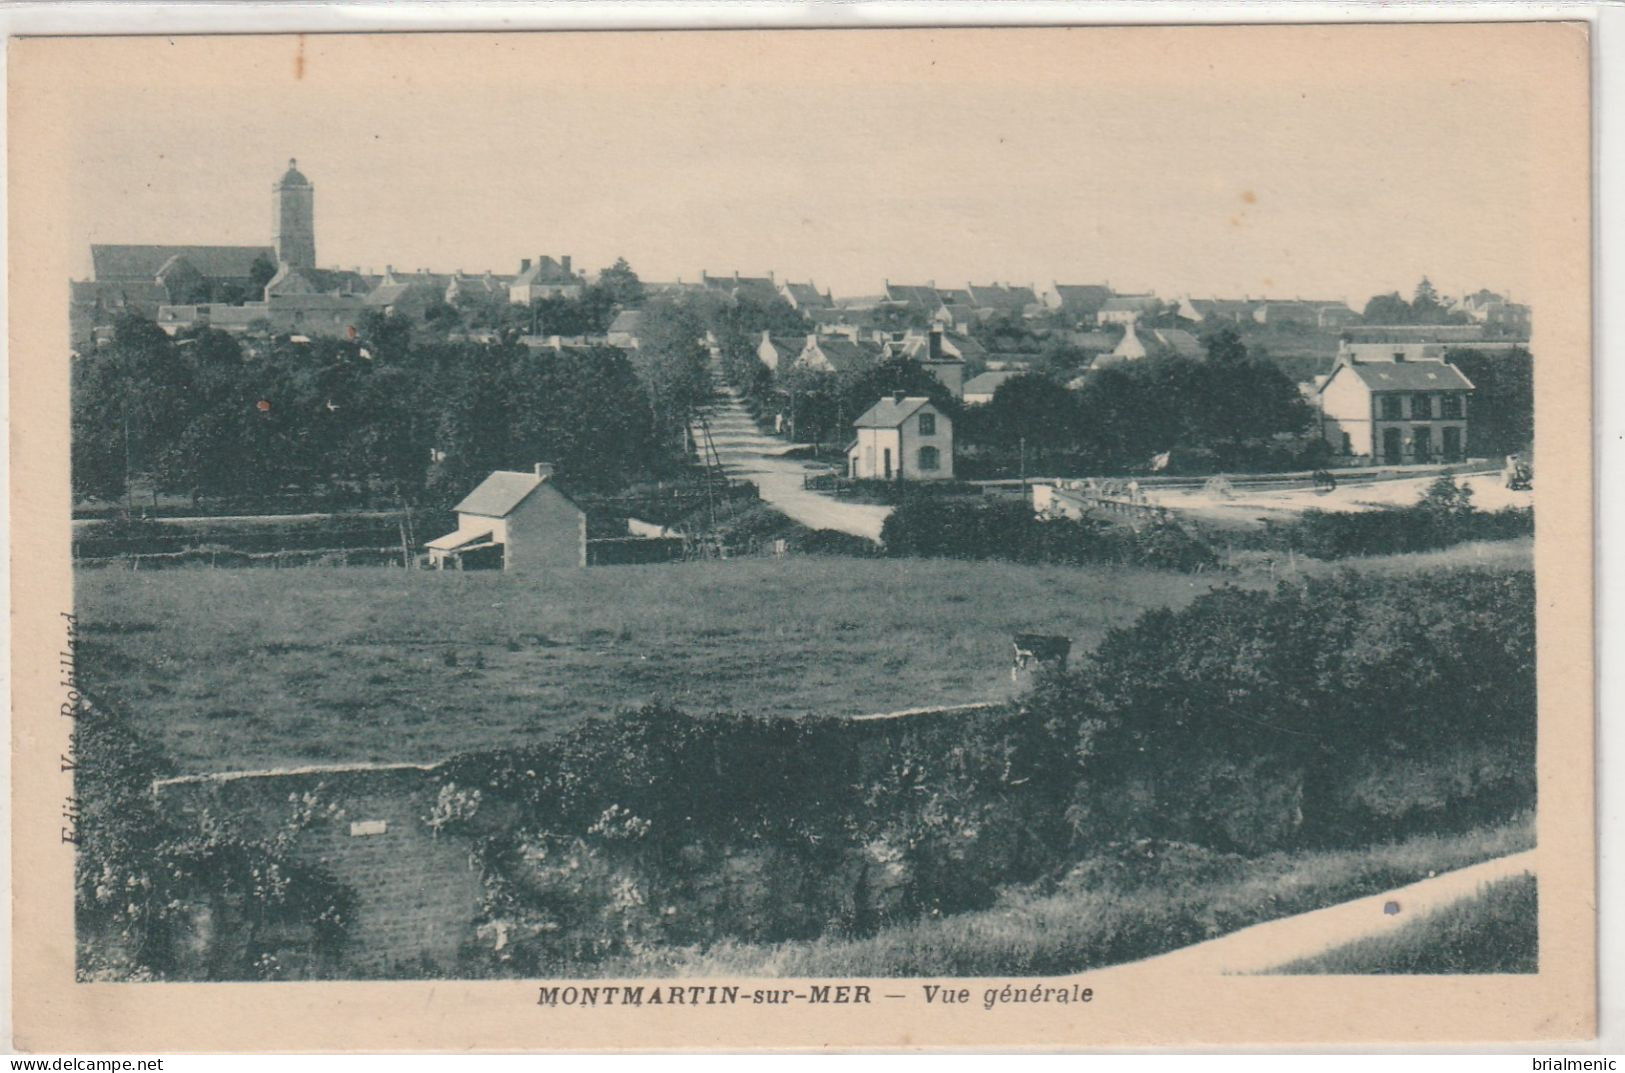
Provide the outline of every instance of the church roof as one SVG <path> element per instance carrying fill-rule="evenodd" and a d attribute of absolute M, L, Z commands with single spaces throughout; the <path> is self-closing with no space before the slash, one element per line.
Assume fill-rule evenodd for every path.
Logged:
<path fill-rule="evenodd" d="M 251 275 L 254 262 L 262 257 L 273 265 L 277 262 L 274 251 L 270 246 L 208 246 L 93 244 L 91 248 L 94 276 L 98 281 L 119 280 L 153 281 L 162 267 L 173 258 L 182 257 L 206 276 L 212 278 L 246 278 Z"/>
<path fill-rule="evenodd" d="M 277 186 L 311 186 L 310 181 L 297 168 L 295 159 L 290 158 L 287 170 L 278 182 Z"/>

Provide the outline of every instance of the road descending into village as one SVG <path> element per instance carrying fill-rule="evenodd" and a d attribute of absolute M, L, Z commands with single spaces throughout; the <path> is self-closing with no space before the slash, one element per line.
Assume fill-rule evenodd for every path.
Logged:
<path fill-rule="evenodd" d="M 879 543 L 882 526 L 892 507 L 849 503 L 803 488 L 803 477 L 813 471 L 798 460 L 781 457 L 792 445 L 760 431 L 736 391 L 718 378 L 715 400 L 705 413 L 719 462 L 729 477 L 755 482 L 763 500 L 797 522 L 810 528 L 836 530 Z M 697 423 L 692 432 L 703 451 L 703 434 Z"/>
<path fill-rule="evenodd" d="M 1267 922 L 1133 964 L 1163 969 L 1174 968 L 1193 974 L 1258 974 L 1332 950 L 1370 936 L 1383 934 L 1475 894 L 1484 884 L 1523 874 L 1536 875 L 1536 850 L 1526 850 L 1446 873 L 1393 890 L 1306 913 Z"/>

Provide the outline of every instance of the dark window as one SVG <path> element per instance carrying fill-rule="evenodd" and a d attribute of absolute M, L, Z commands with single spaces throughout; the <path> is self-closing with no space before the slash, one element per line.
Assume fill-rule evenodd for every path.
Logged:
<path fill-rule="evenodd" d="M 1412 419 L 1432 419 L 1434 415 L 1431 395 L 1419 394 L 1412 397 Z"/>
<path fill-rule="evenodd" d="M 918 469 L 923 472 L 936 471 L 939 467 L 939 450 L 933 446 L 923 446 L 918 450 L 917 463 Z"/>
<path fill-rule="evenodd" d="M 1462 417 L 1462 398 L 1458 395 L 1451 394 L 1442 396 L 1440 402 L 1440 414 L 1441 418 L 1453 419 Z"/>
<path fill-rule="evenodd" d="M 1341 434 L 1341 453 L 1344 455 L 1352 455 L 1352 441 L 1349 433 L 1345 432 Z"/>
<path fill-rule="evenodd" d="M 919 415 L 919 433 L 923 436 L 935 435 L 935 414 L 929 413 L 923 413 Z"/>
<path fill-rule="evenodd" d="M 1383 419 L 1393 420 L 1402 418 L 1400 397 L 1393 395 L 1386 395 L 1381 397 L 1381 415 Z"/>

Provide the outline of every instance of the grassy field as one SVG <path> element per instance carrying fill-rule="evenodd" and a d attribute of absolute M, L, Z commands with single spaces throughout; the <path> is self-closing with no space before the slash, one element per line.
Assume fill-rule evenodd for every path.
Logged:
<path fill-rule="evenodd" d="M 660 951 L 632 964 L 608 963 L 599 975 L 831 977 L 850 976 L 985 976 L 1069 974 L 1150 957 L 1271 920 L 1321 908 L 1411 883 L 1424 877 L 1530 848 L 1534 842 L 1532 817 L 1526 816 L 1505 825 L 1452 835 L 1428 835 L 1362 849 L 1276 853 L 1258 859 L 1196 858 L 1128 872 L 1144 878 L 1133 883 L 1081 873 L 1052 887 L 1012 888 L 989 910 L 900 924 L 861 940 L 825 939 L 775 944 L 722 943 L 705 950 Z"/>
<path fill-rule="evenodd" d="M 427 761 L 461 751 L 542 739 L 585 718 L 659 698 L 696 711 L 741 710 L 799 714 L 857 714 L 917 706 L 1003 699 L 1009 695 L 1010 634 L 1027 630 L 1069 635 L 1077 652 L 1091 648 L 1109 626 L 1127 624 L 1146 608 L 1184 604 L 1224 578 L 1104 567 L 1083 569 L 942 561 L 795 557 L 563 571 L 527 578 L 491 573 L 428 573 L 379 568 L 88 570 L 78 574 L 79 672 L 92 697 L 135 721 L 186 771 L 247 770 L 307 763 Z"/>
<path fill-rule="evenodd" d="M 1478 894 L 1411 922 L 1389 934 L 1370 937 L 1275 970 L 1279 974 L 1407 974 L 1538 973 L 1538 898 L 1536 877 L 1527 874 L 1484 885 Z"/>

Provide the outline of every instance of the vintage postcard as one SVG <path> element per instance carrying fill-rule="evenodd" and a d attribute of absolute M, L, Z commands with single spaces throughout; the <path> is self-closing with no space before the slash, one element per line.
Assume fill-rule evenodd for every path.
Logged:
<path fill-rule="evenodd" d="M 9 44 L 16 1036 L 23 1049 L 77 1051 L 766 1048 L 1170 1047 L 1575 1040 L 1594 1034 L 1589 41 L 1585 23 L 15 38 Z"/>

